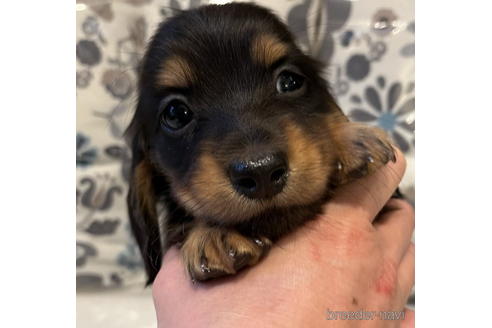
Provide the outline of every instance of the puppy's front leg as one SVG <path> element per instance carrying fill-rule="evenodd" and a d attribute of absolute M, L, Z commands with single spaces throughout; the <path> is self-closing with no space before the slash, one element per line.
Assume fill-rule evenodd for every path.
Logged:
<path fill-rule="evenodd" d="M 366 175 L 370 174 L 390 161 L 396 162 L 395 152 L 388 135 L 382 130 L 376 127 L 357 123 L 346 122 L 336 125 L 332 130 L 332 136 L 337 152 L 337 161 L 335 164 L 338 172 L 336 184 L 343 184 Z"/>
<path fill-rule="evenodd" d="M 185 266 L 192 280 L 202 281 L 222 276 L 234 274 L 243 267 L 255 265 L 269 249 L 272 243 L 269 239 L 263 237 L 249 238 L 232 229 L 219 227 L 212 227 L 201 224 L 192 228 L 187 237 L 183 245 L 181 250 Z"/>

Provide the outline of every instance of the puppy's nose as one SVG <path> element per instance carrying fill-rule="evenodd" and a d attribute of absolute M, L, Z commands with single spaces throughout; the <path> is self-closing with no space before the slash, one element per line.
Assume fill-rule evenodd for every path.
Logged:
<path fill-rule="evenodd" d="M 282 191 L 287 181 L 288 169 L 287 162 L 284 155 L 280 153 L 270 153 L 251 160 L 237 161 L 231 163 L 229 170 L 230 178 L 233 186 L 239 193 L 249 198 L 256 199 L 264 199 L 271 198 Z"/>

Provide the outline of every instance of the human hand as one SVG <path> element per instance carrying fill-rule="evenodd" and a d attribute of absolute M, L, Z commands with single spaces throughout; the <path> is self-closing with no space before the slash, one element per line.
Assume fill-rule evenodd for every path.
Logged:
<path fill-rule="evenodd" d="M 164 257 L 163 265 L 153 285 L 153 294 L 159 327 L 401 327 L 413 327 L 413 313 L 405 311 L 405 320 L 401 320 L 402 312 L 414 283 L 414 246 L 411 241 L 414 224 L 413 208 L 403 200 L 395 199 L 388 200 L 400 182 L 405 169 L 405 159 L 398 150 L 396 163 L 389 163 L 374 174 L 356 181 L 339 189 L 333 199 L 328 202 L 322 215 L 274 244 L 269 254 L 257 265 L 234 276 L 201 284 L 193 284 L 185 272 L 179 252 L 173 247 Z M 343 313 L 334 311 L 352 312 L 355 316 L 348 320 Z M 362 309 L 365 320 L 355 320 Z M 382 320 L 385 314 L 387 319 L 401 317 L 397 320 Z"/>

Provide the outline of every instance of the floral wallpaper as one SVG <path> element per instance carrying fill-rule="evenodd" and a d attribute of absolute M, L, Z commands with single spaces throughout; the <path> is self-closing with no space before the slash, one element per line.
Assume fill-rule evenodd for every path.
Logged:
<path fill-rule="evenodd" d="M 131 118 L 136 98 L 136 72 L 147 41 L 159 22 L 176 11 L 209 3 L 223 3 L 227 1 L 189 0 L 77 0 L 76 76 L 77 104 L 76 165 L 77 187 L 76 193 L 77 201 L 77 288 L 119 287 L 118 286 L 144 283 L 143 268 L 136 245 L 130 233 L 125 201 L 129 171 L 130 152 L 121 137 Z M 297 38 L 298 44 L 307 52 L 328 64 L 325 68 L 326 76 L 341 107 L 351 119 L 377 125 L 388 131 L 412 163 L 414 154 L 415 102 L 414 63 L 415 42 L 414 3 L 410 0 L 294 0 L 276 1 L 260 0 L 256 3 L 272 8 L 289 26 Z M 411 165 L 402 184 L 403 194 L 413 200 L 413 170 Z"/>

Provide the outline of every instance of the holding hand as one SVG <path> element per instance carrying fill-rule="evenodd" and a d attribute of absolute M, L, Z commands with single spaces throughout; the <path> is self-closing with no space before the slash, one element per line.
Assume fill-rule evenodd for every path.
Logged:
<path fill-rule="evenodd" d="M 328 202 L 322 215 L 279 241 L 261 263 L 234 276 L 202 284 L 193 284 L 187 276 L 180 256 L 175 248 L 167 252 L 161 269 L 153 285 L 153 293 L 159 327 L 401 327 L 413 327 L 413 313 L 403 310 L 414 283 L 414 246 L 411 240 L 414 224 L 413 208 L 403 200 L 389 198 L 397 187 L 405 170 L 405 161 L 401 152 L 397 152 L 397 163 L 391 162 L 373 174 L 340 188 L 333 199 Z M 366 314 L 362 321 L 352 314 L 357 312 Z"/>

